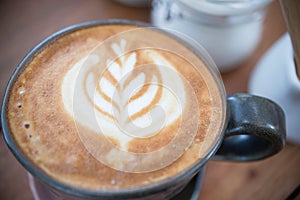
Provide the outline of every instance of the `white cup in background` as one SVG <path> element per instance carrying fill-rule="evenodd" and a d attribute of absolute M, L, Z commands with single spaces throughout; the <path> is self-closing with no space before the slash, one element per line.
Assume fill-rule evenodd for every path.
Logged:
<path fill-rule="evenodd" d="M 205 47 L 217 65 L 221 72 L 226 72 L 236 67 L 251 55 L 260 41 L 263 29 L 263 22 L 266 8 L 272 0 L 250 0 L 238 1 L 206 0 L 154 0 L 151 17 L 153 25 L 163 28 L 173 29 L 188 35 Z"/>

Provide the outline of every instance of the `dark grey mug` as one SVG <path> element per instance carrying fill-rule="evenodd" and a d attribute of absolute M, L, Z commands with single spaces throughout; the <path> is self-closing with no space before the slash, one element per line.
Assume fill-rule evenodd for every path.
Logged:
<path fill-rule="evenodd" d="M 150 185 L 127 189 L 99 191 L 90 191 L 77 188 L 62 183 L 52 178 L 38 168 L 19 150 L 8 123 L 8 117 L 7 108 L 12 86 L 18 77 L 24 70 L 33 57 L 40 53 L 44 48 L 53 43 L 58 39 L 69 33 L 86 28 L 106 24 L 131 24 L 143 27 L 150 27 L 150 25 L 145 23 L 122 20 L 106 20 L 102 21 L 94 21 L 76 25 L 69 27 L 54 34 L 43 41 L 27 54 L 27 55 L 21 62 L 12 76 L 7 87 L 2 105 L 1 116 L 1 123 L 5 141 L 12 152 L 19 161 L 34 177 L 36 190 L 40 191 L 40 195 L 47 195 L 42 198 L 55 199 L 96 199 L 111 200 L 166 199 L 175 198 L 199 172 L 203 173 L 203 168 L 210 159 L 237 161 L 254 161 L 266 158 L 279 152 L 285 146 L 285 117 L 281 108 L 275 103 L 270 100 L 260 97 L 247 94 L 236 94 L 226 97 L 224 87 L 215 65 L 206 52 L 197 48 L 191 43 L 176 36 L 168 32 L 160 30 L 165 34 L 178 40 L 190 48 L 198 55 L 205 59 L 207 64 L 211 66 L 211 70 L 218 82 L 223 93 L 221 94 L 227 106 L 226 111 L 226 121 L 218 139 L 205 157 L 198 162 L 189 170 L 163 181 Z M 197 183 L 201 182 L 202 176 L 198 176 Z M 193 198 L 198 198 L 195 194 Z"/>

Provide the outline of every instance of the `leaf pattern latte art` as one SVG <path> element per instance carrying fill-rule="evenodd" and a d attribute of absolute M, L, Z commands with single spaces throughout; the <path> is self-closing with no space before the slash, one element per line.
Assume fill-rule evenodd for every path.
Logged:
<path fill-rule="evenodd" d="M 126 40 L 123 39 L 118 42 L 115 42 L 101 52 L 91 54 L 86 58 L 78 62 L 69 70 L 64 79 L 64 83 L 62 89 L 62 96 L 66 110 L 74 117 L 76 122 L 98 133 L 101 133 L 110 138 L 112 138 L 120 144 L 120 148 L 126 150 L 128 142 L 134 139 L 151 137 L 180 118 L 185 104 L 184 84 L 182 79 L 170 62 L 156 50 L 152 49 L 137 49 L 129 51 L 126 49 L 128 44 Z M 109 56 L 102 56 L 106 54 Z"/>

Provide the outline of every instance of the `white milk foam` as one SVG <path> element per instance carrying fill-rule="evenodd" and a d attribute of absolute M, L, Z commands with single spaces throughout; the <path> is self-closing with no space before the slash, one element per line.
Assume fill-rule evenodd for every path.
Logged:
<path fill-rule="evenodd" d="M 82 59 L 72 66 L 66 74 L 63 81 L 61 92 L 64 106 L 68 113 L 73 116 L 75 121 L 81 125 L 99 134 L 103 134 L 119 142 L 121 150 L 127 150 L 127 144 L 135 138 L 144 138 L 153 136 L 165 127 L 173 124 L 176 120 L 181 119 L 182 113 L 185 107 L 186 99 L 183 79 L 179 74 L 171 63 L 157 51 L 149 49 L 125 52 L 126 40 L 122 39 L 119 44 L 113 43 L 110 47 L 113 53 L 113 59 L 102 60 L 100 55 L 94 53 Z M 139 53 L 139 55 L 147 56 L 147 60 L 151 60 L 151 63 L 138 66 Z"/>

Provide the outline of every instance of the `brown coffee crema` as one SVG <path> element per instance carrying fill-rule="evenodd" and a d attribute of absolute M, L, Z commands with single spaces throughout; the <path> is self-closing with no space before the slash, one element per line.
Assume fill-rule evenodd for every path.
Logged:
<path fill-rule="evenodd" d="M 70 186 L 92 190 L 131 188 L 155 183 L 184 172 L 205 157 L 215 144 L 225 123 L 225 107 L 220 88 L 215 78 L 202 60 L 191 50 L 175 39 L 154 29 L 142 28 L 132 25 L 115 25 L 102 25 L 81 29 L 65 35 L 58 39 L 36 55 L 15 82 L 10 95 L 8 109 L 9 125 L 21 152 L 38 168 L 54 179 Z"/>

